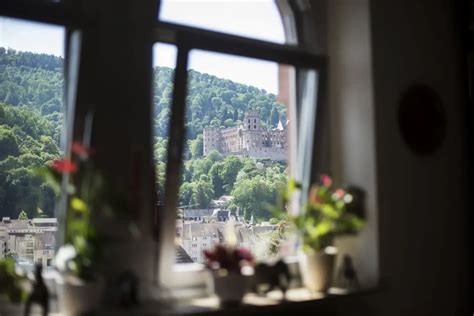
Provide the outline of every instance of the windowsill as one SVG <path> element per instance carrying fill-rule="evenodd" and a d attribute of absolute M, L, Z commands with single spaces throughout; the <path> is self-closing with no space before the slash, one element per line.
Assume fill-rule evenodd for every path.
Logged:
<path fill-rule="evenodd" d="M 380 291 L 380 287 L 373 287 L 352 292 L 348 292 L 337 288 L 331 288 L 328 293 L 312 293 L 304 288 L 298 288 L 287 290 L 286 300 L 282 300 L 282 294 L 279 290 L 270 292 L 265 296 L 261 296 L 251 293 L 245 296 L 242 304 L 238 306 L 226 307 L 219 306 L 219 302 L 216 296 L 172 302 L 146 302 L 139 306 L 126 308 L 120 308 L 108 306 L 104 306 L 98 311 L 97 315 L 168 315 L 172 316 L 177 315 L 245 315 L 250 314 L 288 312 L 294 311 L 307 310 L 307 308 L 315 308 L 319 304 L 335 302 L 339 304 L 340 300 L 354 298 L 368 295 L 376 293 Z M 19 314 L 23 312 L 23 306 L 10 304 L 0 298 L 1 305 L 0 312 Z M 56 300 L 52 298 L 52 312 L 48 315 L 60 316 L 64 314 L 58 311 Z M 39 315 L 34 312 L 33 315 Z"/>
<path fill-rule="evenodd" d="M 266 312 L 277 311 L 281 309 L 290 310 L 294 308 L 298 309 L 308 304 L 313 306 L 313 304 L 320 302 L 369 294 L 378 292 L 378 288 L 373 288 L 363 289 L 352 292 L 348 292 L 344 289 L 332 288 L 326 293 L 312 293 L 305 288 L 295 288 L 287 291 L 286 296 L 286 300 L 284 300 L 281 291 L 270 291 L 267 295 L 261 296 L 256 294 L 250 293 L 245 296 L 241 305 L 233 307 L 220 307 L 218 298 L 214 296 L 189 300 L 188 301 L 178 302 L 172 306 L 169 311 L 169 315 L 199 315 L 220 314 L 232 312 L 240 314 L 244 314 L 247 312 Z"/>

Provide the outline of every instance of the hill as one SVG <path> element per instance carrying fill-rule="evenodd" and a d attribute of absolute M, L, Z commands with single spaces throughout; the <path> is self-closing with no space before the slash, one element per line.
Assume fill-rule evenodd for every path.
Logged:
<path fill-rule="evenodd" d="M 53 215 L 54 193 L 33 171 L 34 167 L 42 165 L 60 156 L 59 141 L 62 124 L 63 59 L 55 56 L 0 48 L 0 216 L 16 217 L 24 209 L 30 217 L 34 217 L 39 206 L 48 215 Z M 258 88 L 190 70 L 188 87 L 186 124 L 188 140 L 186 144 L 185 168 L 183 172 L 180 199 L 181 205 L 195 205 L 206 207 L 210 201 L 224 194 L 235 194 L 236 198 L 233 207 L 243 209 L 248 215 L 267 216 L 264 205 L 274 199 L 279 187 L 286 182 L 285 164 L 264 165 L 252 159 L 236 159 L 232 157 L 223 157 L 217 153 L 202 158 L 202 131 L 205 126 L 220 126 L 229 127 L 239 124 L 247 110 L 254 109 L 260 113 L 263 126 L 275 127 L 280 117 L 286 119 L 285 107 L 276 101 L 276 96 Z M 154 110 L 155 154 L 159 187 L 163 186 L 166 157 L 166 148 L 173 84 L 173 69 L 164 67 L 154 67 Z"/>

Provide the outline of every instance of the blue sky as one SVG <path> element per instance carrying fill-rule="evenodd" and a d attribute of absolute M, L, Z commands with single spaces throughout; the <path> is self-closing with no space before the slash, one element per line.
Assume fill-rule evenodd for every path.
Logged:
<path fill-rule="evenodd" d="M 166 0 L 159 15 L 164 20 L 203 28 L 223 32 L 279 43 L 284 43 L 283 28 L 279 14 L 275 5 L 272 0 Z M 270 92 L 277 93 L 277 65 L 274 63 L 233 56 L 212 53 L 200 51 L 192 51 L 190 56 L 189 67 L 198 71 L 265 89 Z M 0 17 L 0 46 L 7 47 L 22 51 L 29 51 L 64 56 L 64 29 L 60 27 Z M 154 65 L 174 67 L 176 56 L 176 50 L 168 45 L 157 44 L 154 48 Z"/>

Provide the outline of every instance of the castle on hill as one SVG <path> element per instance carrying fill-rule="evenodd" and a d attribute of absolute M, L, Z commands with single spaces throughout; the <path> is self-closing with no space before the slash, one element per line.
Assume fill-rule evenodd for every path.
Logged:
<path fill-rule="evenodd" d="M 285 125 L 280 120 L 277 127 L 273 129 L 265 129 L 261 126 L 260 117 L 256 111 L 251 110 L 245 113 L 244 121 L 238 126 L 229 128 L 211 127 L 204 128 L 203 137 L 203 152 L 205 156 L 211 151 L 215 150 L 224 155 L 235 155 L 245 157 L 268 159 L 279 161 L 283 161 L 287 160 L 286 154 L 287 150 L 288 121 Z"/>

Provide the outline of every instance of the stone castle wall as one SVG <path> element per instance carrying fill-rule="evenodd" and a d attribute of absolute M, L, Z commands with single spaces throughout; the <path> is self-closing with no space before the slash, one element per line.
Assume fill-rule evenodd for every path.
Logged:
<path fill-rule="evenodd" d="M 205 156 L 212 151 L 215 150 L 224 155 L 233 155 L 245 157 L 268 159 L 282 161 L 287 160 L 286 154 L 287 142 L 287 128 L 280 123 L 277 129 L 265 130 L 261 128 L 260 121 L 255 111 L 249 111 L 246 115 L 242 124 L 237 127 L 226 128 L 208 127 L 203 130 L 203 152 Z"/>

